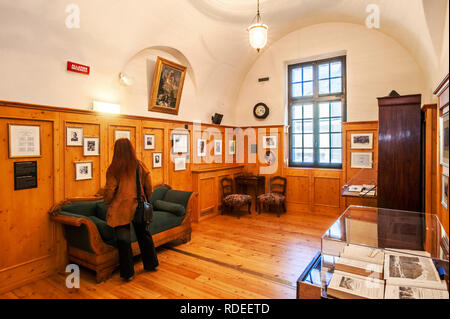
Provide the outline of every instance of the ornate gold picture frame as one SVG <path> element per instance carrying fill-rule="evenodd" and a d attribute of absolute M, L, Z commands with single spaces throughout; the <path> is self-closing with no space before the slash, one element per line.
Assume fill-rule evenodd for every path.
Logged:
<path fill-rule="evenodd" d="M 148 109 L 149 111 L 166 113 L 178 115 L 180 101 L 186 72 L 186 67 L 162 58 L 158 56 L 156 63 Z"/>

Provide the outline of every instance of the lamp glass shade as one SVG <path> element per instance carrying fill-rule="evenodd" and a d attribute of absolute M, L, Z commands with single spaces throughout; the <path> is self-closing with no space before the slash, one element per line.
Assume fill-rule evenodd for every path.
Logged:
<path fill-rule="evenodd" d="M 249 37 L 249 41 L 251 46 L 257 50 L 261 49 L 265 46 L 267 42 L 268 26 L 264 24 L 260 23 L 255 23 L 248 27 Z"/>

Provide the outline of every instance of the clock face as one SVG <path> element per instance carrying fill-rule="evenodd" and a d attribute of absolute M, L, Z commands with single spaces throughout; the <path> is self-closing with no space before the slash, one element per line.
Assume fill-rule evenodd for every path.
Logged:
<path fill-rule="evenodd" d="M 256 104 L 253 110 L 254 116 L 258 118 L 263 119 L 267 117 L 269 113 L 269 109 L 266 104 L 262 103 L 257 103 L 259 104 Z"/>

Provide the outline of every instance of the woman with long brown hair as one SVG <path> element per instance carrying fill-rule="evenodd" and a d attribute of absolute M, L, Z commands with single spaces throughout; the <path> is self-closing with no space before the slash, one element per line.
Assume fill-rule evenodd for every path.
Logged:
<path fill-rule="evenodd" d="M 152 271 L 159 265 L 152 237 L 148 228 L 148 224 L 135 222 L 133 220 L 137 205 L 137 180 L 136 182 L 137 169 L 139 171 L 141 190 L 141 194 L 149 198 L 152 192 L 151 178 L 150 173 L 145 164 L 138 160 L 134 149 L 129 139 L 125 138 L 120 138 L 115 142 L 113 159 L 106 173 L 106 183 L 104 191 L 104 202 L 109 205 L 106 222 L 110 226 L 114 228 L 117 239 L 120 267 L 120 276 L 128 281 L 134 279 L 134 268 L 131 244 L 131 237 L 130 224 L 133 223 L 134 229 L 140 249 L 145 270 Z"/>

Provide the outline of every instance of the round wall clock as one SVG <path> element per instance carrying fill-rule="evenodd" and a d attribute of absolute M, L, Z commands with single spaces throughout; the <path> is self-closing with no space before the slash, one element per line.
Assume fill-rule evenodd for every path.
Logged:
<path fill-rule="evenodd" d="M 256 118 L 261 119 L 265 119 L 269 114 L 269 109 L 267 105 L 261 102 L 254 106 L 253 113 Z"/>

